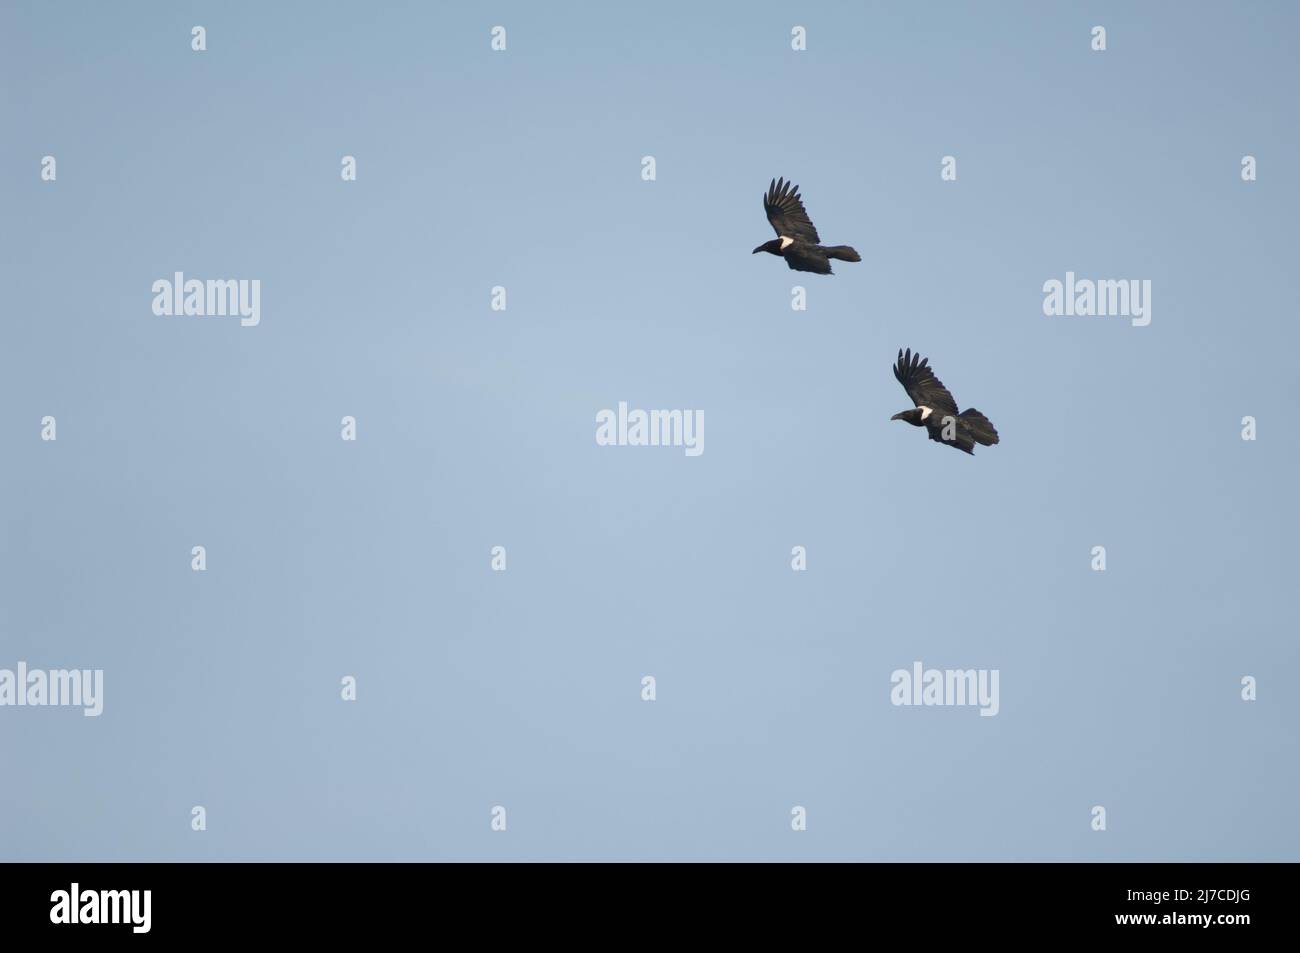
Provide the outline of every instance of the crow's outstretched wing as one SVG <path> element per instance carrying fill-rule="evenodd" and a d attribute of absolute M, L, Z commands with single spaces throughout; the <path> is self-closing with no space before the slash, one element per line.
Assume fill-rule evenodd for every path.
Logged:
<path fill-rule="evenodd" d="M 803 205 L 798 187 L 789 182 L 781 179 L 772 181 L 764 198 L 764 210 L 769 221 L 778 236 L 784 236 L 814 244 L 820 244 L 820 238 Z"/>
<path fill-rule="evenodd" d="M 924 359 L 918 354 L 913 354 L 909 349 L 905 352 L 900 350 L 897 362 L 893 369 L 895 376 L 917 407 L 925 406 L 944 414 L 957 415 L 958 409 L 954 398 L 935 375 L 928 364 L 928 359 Z"/>

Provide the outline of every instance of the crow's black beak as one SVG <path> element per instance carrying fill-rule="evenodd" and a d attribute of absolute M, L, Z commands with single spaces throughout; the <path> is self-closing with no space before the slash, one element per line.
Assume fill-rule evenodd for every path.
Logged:
<path fill-rule="evenodd" d="M 899 413 L 892 416 L 890 419 L 892 421 L 903 419 L 903 414 Z"/>
<path fill-rule="evenodd" d="M 753 250 L 752 254 L 755 254 L 759 252 L 764 250 L 764 246 L 760 245 Z"/>

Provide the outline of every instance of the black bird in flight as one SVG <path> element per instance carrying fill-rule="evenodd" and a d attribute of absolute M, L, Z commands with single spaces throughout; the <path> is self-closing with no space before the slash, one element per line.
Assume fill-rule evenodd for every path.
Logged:
<path fill-rule="evenodd" d="M 832 274 L 830 259 L 852 262 L 861 262 L 859 254 L 850 246 L 822 246 L 816 229 L 806 213 L 797 186 L 782 179 L 772 181 L 764 198 L 764 211 L 778 238 L 756 247 L 752 253 L 764 251 L 784 258 L 790 269 L 821 274 Z"/>
<path fill-rule="evenodd" d="M 914 409 L 895 414 L 890 420 L 902 420 L 914 426 L 926 428 L 930 440 L 947 444 L 972 455 L 976 444 L 988 446 L 999 443 L 999 435 L 991 422 L 980 411 L 970 408 L 959 413 L 954 399 L 928 365 L 928 360 L 908 350 L 900 350 L 893 372 L 915 405 Z"/>

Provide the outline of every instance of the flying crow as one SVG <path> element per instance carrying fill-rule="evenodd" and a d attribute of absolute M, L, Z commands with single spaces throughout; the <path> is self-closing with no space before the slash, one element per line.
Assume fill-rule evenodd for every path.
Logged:
<path fill-rule="evenodd" d="M 895 414 L 890 420 L 902 420 L 914 426 L 926 428 L 930 440 L 945 443 L 973 455 L 975 444 L 987 446 L 999 443 L 999 436 L 993 425 L 982 413 L 972 408 L 959 413 L 954 399 L 928 365 L 928 360 L 908 350 L 900 350 L 893 373 L 915 405 L 914 409 Z"/>
<path fill-rule="evenodd" d="M 764 211 L 778 238 L 753 249 L 753 254 L 762 251 L 785 258 L 789 269 L 822 274 L 832 274 L 830 259 L 860 263 L 861 258 L 854 248 L 847 246 L 822 246 L 816 229 L 806 213 L 797 186 L 781 179 L 772 181 L 764 198 Z"/>

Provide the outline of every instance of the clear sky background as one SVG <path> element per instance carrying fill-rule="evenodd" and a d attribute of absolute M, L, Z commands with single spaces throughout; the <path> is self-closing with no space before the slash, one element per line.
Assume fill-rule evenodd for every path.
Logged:
<path fill-rule="evenodd" d="M 1296 433 L 1297 7 L 1293 4 L 1096 3 L 374 4 L 5 2 L 0 8 L 0 258 L 5 276 L 0 332 L 0 667 L 103 668 L 106 706 L 98 719 L 70 709 L 0 708 L 0 858 L 23 860 L 449 859 L 1298 860 Z M 1003 442 L 967 458 L 888 418 L 910 404 L 889 369 L 899 347 L 923 352 L 959 401 L 991 417 Z M 832 277 L 797 274 L 751 248 L 771 238 L 760 196 L 776 175 L 797 181 L 824 240 L 862 252 Z M 889 674 L 918 660 L 931 667 L 999 669 L 1002 710 L 892 707 Z M 153 315 L 151 282 L 172 275 L 262 280 L 262 323 Z M 1152 322 L 1042 315 L 1043 283 L 1066 274 L 1152 280 Z M 706 452 L 596 446 L 595 413 L 618 405 L 704 410 Z M 39 180 L 41 156 L 57 157 L 57 182 Z M 358 181 L 340 181 L 341 156 L 357 157 Z M 343 675 L 359 679 L 356 703 L 339 699 Z M 206 26 L 208 51 L 190 51 L 192 25 Z M 940 181 L 942 156 L 957 157 L 958 181 Z M 190 571 L 192 546 L 207 547 L 208 571 Z M 807 546 L 808 571 L 790 570 L 792 546 Z M 493 805 L 507 807 L 507 832 L 489 830 Z M 1245 154 L 1258 157 L 1258 182 L 1240 180 Z M 1242 676 L 1258 678 L 1258 701 L 1240 700 Z M 508 28 L 506 53 L 488 48 L 495 24 Z M 40 440 L 42 416 L 58 418 L 57 442 Z M 339 439 L 344 414 L 358 419 L 356 443 Z M 507 311 L 489 309 L 492 286 L 508 288 Z M 790 50 L 793 25 L 807 27 L 808 51 Z M 489 569 L 494 545 L 508 548 L 507 572 Z M 808 831 L 790 830 L 792 806 L 808 809 Z M 790 309 L 794 284 L 808 288 L 808 311 Z M 1090 51 L 1095 24 L 1107 27 L 1108 51 Z M 1258 418 L 1258 440 L 1241 440 L 1242 416 Z M 207 808 L 208 830 L 190 830 L 192 806 Z M 1090 829 L 1092 806 L 1107 807 L 1108 830 Z M 645 674 L 657 678 L 658 701 L 639 699 Z M 657 158 L 657 182 L 641 181 L 643 155 Z M 1094 545 L 1107 547 L 1107 571 L 1090 570 Z"/>

